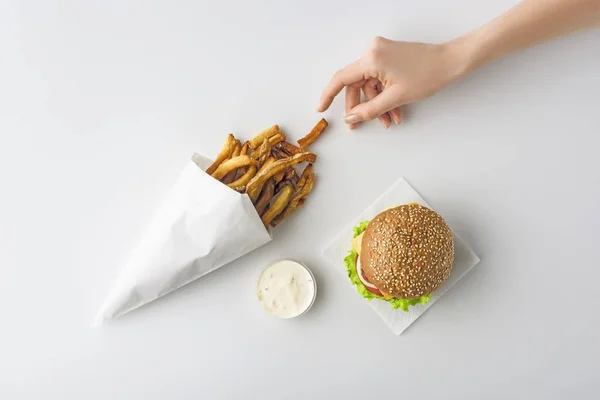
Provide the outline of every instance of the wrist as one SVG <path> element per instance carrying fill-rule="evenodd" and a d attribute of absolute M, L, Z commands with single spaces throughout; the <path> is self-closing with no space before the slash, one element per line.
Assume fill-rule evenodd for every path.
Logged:
<path fill-rule="evenodd" d="M 450 77 L 452 81 L 458 80 L 471 73 L 482 65 L 482 60 L 480 48 L 478 44 L 477 38 L 473 32 L 444 43 L 445 51 L 448 56 L 450 68 Z"/>

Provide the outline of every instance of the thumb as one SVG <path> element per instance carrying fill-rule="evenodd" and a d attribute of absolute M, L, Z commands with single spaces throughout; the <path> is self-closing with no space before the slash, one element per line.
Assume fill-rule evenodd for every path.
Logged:
<path fill-rule="evenodd" d="M 366 102 L 361 103 L 350 110 L 347 114 L 344 120 L 347 124 L 356 123 L 362 121 L 367 121 L 372 120 L 389 111 L 399 106 L 403 105 L 400 89 L 396 86 L 392 86 L 387 88 L 374 98 Z"/>

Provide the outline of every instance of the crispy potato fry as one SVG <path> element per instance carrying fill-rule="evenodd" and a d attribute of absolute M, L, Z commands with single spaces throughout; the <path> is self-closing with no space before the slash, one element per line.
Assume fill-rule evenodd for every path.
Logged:
<path fill-rule="evenodd" d="M 282 141 L 278 145 L 283 151 L 289 155 L 293 155 L 303 151 L 302 149 L 286 141 Z"/>
<path fill-rule="evenodd" d="M 253 202 L 255 202 L 261 191 L 263 186 L 269 178 L 270 178 L 291 166 L 303 162 L 308 161 L 312 163 L 314 161 L 309 161 L 314 155 L 310 153 L 300 153 L 298 154 L 284 159 L 278 160 L 262 170 L 250 181 L 246 187 L 246 191 Z"/>
<path fill-rule="evenodd" d="M 291 183 L 295 187 L 299 180 L 299 178 L 295 169 L 292 165 L 291 167 L 287 168 L 284 175 L 282 179 L 277 185 L 276 189 L 276 193 L 278 193 L 286 184 Z"/>
<path fill-rule="evenodd" d="M 281 144 L 278 144 L 272 147 L 272 156 L 276 158 L 277 159 L 281 159 L 286 157 L 289 156 L 279 145 Z"/>
<path fill-rule="evenodd" d="M 229 134 L 219 154 L 213 163 L 206 171 L 207 174 L 212 175 L 222 163 L 230 157 L 236 145 L 236 141 L 235 137 L 231 134 Z"/>
<path fill-rule="evenodd" d="M 296 192 L 297 192 L 301 191 L 309 177 L 313 172 L 313 164 L 308 164 L 303 171 L 296 185 Z"/>
<path fill-rule="evenodd" d="M 274 175 L 273 178 L 274 179 L 276 183 L 280 183 L 284 178 L 285 174 L 286 171 L 284 170 Z"/>
<path fill-rule="evenodd" d="M 275 182 L 271 177 L 266 183 L 255 205 L 255 208 L 260 216 L 262 216 L 266 210 L 270 203 L 275 193 Z"/>
<path fill-rule="evenodd" d="M 304 138 L 298 140 L 298 143 L 302 149 L 307 147 L 311 144 L 318 139 L 328 125 L 328 123 L 323 117 L 316 125 Z"/>
<path fill-rule="evenodd" d="M 255 149 L 260 146 L 265 138 L 269 139 L 270 138 L 280 133 L 280 129 L 278 125 L 275 125 L 263 131 L 258 134 L 248 142 L 251 149 Z"/>
<path fill-rule="evenodd" d="M 292 214 L 301 206 L 303 205 L 305 200 L 312 190 L 314 185 L 315 176 L 312 172 L 307 175 L 306 181 L 302 188 L 296 191 L 289 202 L 285 209 L 281 212 L 275 217 L 272 219 L 271 226 L 275 227 Z"/>
<path fill-rule="evenodd" d="M 288 205 L 294 193 L 294 186 L 290 183 L 281 190 L 273 201 L 271 205 L 264 213 L 261 218 L 263 223 L 266 227 L 270 225 L 274 218 L 278 216 Z"/>
<path fill-rule="evenodd" d="M 238 172 L 238 170 L 234 170 L 229 173 L 223 177 L 221 181 L 226 184 L 228 184 L 235 180 L 237 176 Z M 230 157 L 228 158 L 231 158 L 239 156 L 241 152 L 241 142 L 238 140 L 236 140 L 236 144 L 234 149 Z"/>
<path fill-rule="evenodd" d="M 255 159 L 248 155 L 242 156 L 241 155 L 226 161 L 222 163 L 212 175 L 215 178 L 220 180 L 222 178 L 230 172 L 242 167 L 246 167 L 252 165 L 256 166 L 257 163 Z"/>
<path fill-rule="evenodd" d="M 242 147 L 241 150 L 240 155 L 246 155 L 248 154 L 249 146 L 249 142 L 245 142 Z"/>
<path fill-rule="evenodd" d="M 261 166 L 259 171 L 262 170 L 267 167 L 274 163 L 277 160 L 273 157 L 269 157 Z"/>
<path fill-rule="evenodd" d="M 269 141 L 270 140 L 265 139 L 259 148 L 252 153 L 252 157 L 253 157 L 257 160 L 259 169 L 262 165 L 263 165 L 270 156 L 271 154 L 271 145 Z"/>
<path fill-rule="evenodd" d="M 286 140 L 286 136 L 282 133 L 279 133 L 269 138 L 269 143 L 270 141 L 271 146 L 273 146 Z"/>
<path fill-rule="evenodd" d="M 228 186 L 236 190 L 241 191 L 244 186 L 254 177 L 257 171 L 257 167 L 254 165 L 250 165 L 242 176 L 233 182 L 229 183 Z"/>

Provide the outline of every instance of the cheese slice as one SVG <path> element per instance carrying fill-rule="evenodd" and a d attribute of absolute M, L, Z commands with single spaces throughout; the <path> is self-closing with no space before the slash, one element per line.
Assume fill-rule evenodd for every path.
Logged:
<path fill-rule="evenodd" d="M 362 248 L 362 241 L 364 233 L 364 232 L 352 240 L 352 247 L 356 253 L 360 256 Z M 388 300 L 393 298 L 394 297 L 380 289 L 379 290 L 382 294 L 384 298 Z"/>
<path fill-rule="evenodd" d="M 357 253 L 359 255 L 361 254 L 362 246 L 362 240 L 364 233 L 364 232 L 358 236 L 353 239 L 352 240 L 352 247 Z"/>

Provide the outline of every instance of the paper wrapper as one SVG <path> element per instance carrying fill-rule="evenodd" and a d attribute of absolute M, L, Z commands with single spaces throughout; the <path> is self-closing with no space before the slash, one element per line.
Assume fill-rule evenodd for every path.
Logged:
<path fill-rule="evenodd" d="M 271 240 L 271 236 L 264 226 L 251 201 L 247 195 L 238 193 L 205 173 L 212 161 L 200 155 L 194 155 L 182 172 L 162 206 L 155 215 L 140 242 L 135 248 L 108 297 L 98 313 L 95 323 L 100 324 L 104 321 L 120 316 L 175 290 L 215 270 L 265 244 Z"/>
<path fill-rule="evenodd" d="M 399 335 L 437 301 L 480 261 L 473 251 L 458 236 L 454 235 L 455 249 L 455 256 L 454 265 L 450 276 L 441 287 L 434 291 L 428 303 L 411 306 L 408 312 L 398 309 L 394 310 L 388 302 L 373 298 L 370 302 L 364 299 L 365 304 L 369 304 L 372 308 L 383 320 L 395 334 Z M 378 214 L 388 208 L 413 202 L 431 208 L 420 196 L 404 179 L 401 178 L 395 183 L 346 227 L 323 252 L 323 256 L 346 278 L 349 288 L 354 292 L 353 294 L 359 296 L 354 285 L 349 281 L 343 260 L 348 254 L 351 247 L 351 241 L 353 237 L 353 227 L 362 221 L 371 220 Z"/>

